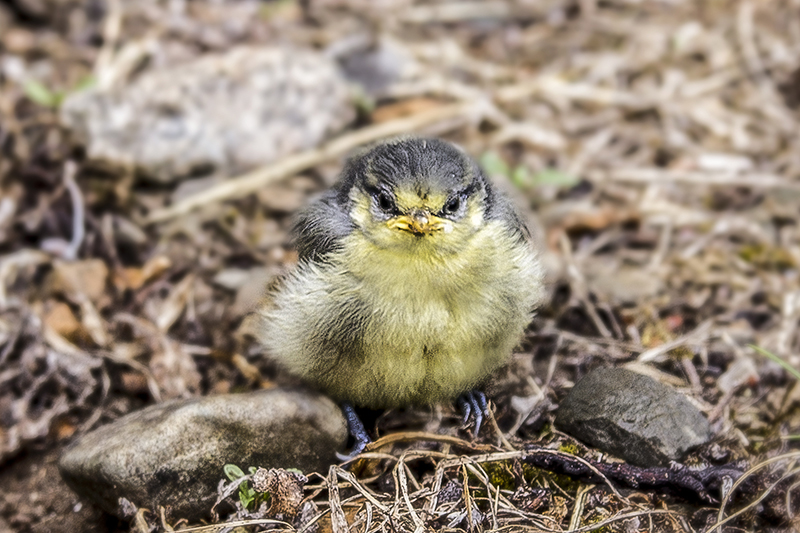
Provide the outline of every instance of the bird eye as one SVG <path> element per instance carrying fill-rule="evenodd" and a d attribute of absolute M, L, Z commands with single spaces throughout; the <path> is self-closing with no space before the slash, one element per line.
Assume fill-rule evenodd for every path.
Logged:
<path fill-rule="evenodd" d="M 392 197 L 386 191 L 382 191 L 378 193 L 377 198 L 378 204 L 381 209 L 385 211 L 391 211 L 394 207 L 394 203 Z"/>
<path fill-rule="evenodd" d="M 461 198 L 457 196 L 450 199 L 446 204 L 444 208 L 445 213 L 449 214 L 453 214 L 457 212 L 461 206 Z"/>

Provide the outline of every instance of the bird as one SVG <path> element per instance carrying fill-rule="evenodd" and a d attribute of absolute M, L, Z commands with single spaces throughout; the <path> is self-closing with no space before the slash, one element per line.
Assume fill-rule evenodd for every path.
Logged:
<path fill-rule="evenodd" d="M 519 213 L 464 150 L 444 140 L 407 136 L 382 141 L 359 151 L 346 163 L 336 184 L 297 214 L 292 230 L 299 263 L 275 285 L 255 312 L 254 334 L 270 358 L 289 373 L 341 403 L 355 443 L 351 457 L 364 450 L 370 439 L 353 407 L 380 409 L 428 405 L 457 400 L 467 419 L 474 415 L 476 435 L 487 403 L 478 387 L 509 358 L 544 297 L 543 272 L 537 247 Z"/>

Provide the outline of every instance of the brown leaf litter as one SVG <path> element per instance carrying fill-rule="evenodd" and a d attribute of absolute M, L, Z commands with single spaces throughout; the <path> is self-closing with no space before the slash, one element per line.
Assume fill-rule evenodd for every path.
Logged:
<path fill-rule="evenodd" d="M 287 237 L 292 209 L 330 184 L 347 153 L 364 143 L 405 132 L 444 136 L 482 160 L 497 183 L 520 202 L 543 247 L 551 295 L 512 361 L 489 388 L 495 410 L 493 423 L 477 439 L 461 428 L 451 407 L 385 413 L 375 422 L 381 439 L 356 463 L 306 475 L 305 502 L 293 523 L 262 518 L 249 529 L 358 531 L 439 529 L 511 531 L 657 531 L 790 530 L 797 527 L 797 436 L 800 432 L 800 385 L 781 366 L 748 348 L 749 343 L 767 349 L 795 369 L 800 368 L 800 211 L 800 144 L 799 129 L 800 5 L 794 0 L 596 2 L 591 0 L 437 2 L 342 0 L 303 2 L 92 2 L 40 0 L 0 6 L 0 486 L 41 454 L 53 454 L 75 435 L 147 404 L 171 398 L 268 386 L 280 377 L 273 366 L 235 334 L 256 290 L 297 262 Z M 129 84 L 149 68 L 163 68 L 240 45 L 264 46 L 278 43 L 320 49 L 346 63 L 350 53 L 382 83 L 357 97 L 359 119 L 342 133 L 236 176 L 179 190 L 138 180 L 131 168 L 90 161 L 58 121 L 56 105 L 91 76 L 96 83 Z M 596 366 L 626 364 L 680 389 L 708 416 L 718 436 L 712 446 L 681 467 L 697 472 L 746 461 L 751 470 L 709 493 L 718 505 L 652 488 L 625 486 L 606 476 L 555 471 L 520 460 L 532 444 L 598 467 L 615 463 L 552 429 L 553 411 L 572 384 Z M 60 523 L 45 506 L 0 490 L 0 525 L 23 532 Z M 158 509 L 134 511 L 133 530 L 171 530 Z M 37 493 L 38 476 L 26 475 L 16 492 Z"/>

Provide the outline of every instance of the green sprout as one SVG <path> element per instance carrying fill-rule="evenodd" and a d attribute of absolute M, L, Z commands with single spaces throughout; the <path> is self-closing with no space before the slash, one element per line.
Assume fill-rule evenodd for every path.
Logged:
<path fill-rule="evenodd" d="M 503 176 L 510 180 L 515 186 L 521 189 L 528 189 L 543 186 L 553 186 L 564 189 L 572 188 L 581 181 L 576 177 L 556 169 L 544 169 L 534 174 L 524 165 L 519 165 L 512 169 L 498 152 L 492 150 L 485 152 L 481 157 L 479 162 L 489 176 Z"/>
<path fill-rule="evenodd" d="M 43 107 L 55 108 L 59 107 L 65 98 L 70 94 L 88 89 L 94 85 L 96 81 L 93 76 L 87 76 L 82 79 L 73 87 L 67 91 L 52 90 L 40 82 L 34 79 L 30 79 L 25 82 L 23 86 L 23 90 L 26 96 L 33 102 Z"/>
<path fill-rule="evenodd" d="M 778 364 L 782 367 L 788 372 L 796 378 L 794 379 L 800 380 L 800 371 L 794 368 L 781 358 L 774 354 L 756 345 L 748 344 L 748 346 L 756 351 L 772 360 Z"/>
<path fill-rule="evenodd" d="M 249 479 L 240 483 L 239 488 L 239 500 L 244 508 L 251 510 L 257 509 L 261 502 L 265 500 L 269 495 L 267 493 L 261 494 L 255 491 L 250 485 Z M 245 477 L 245 473 L 235 464 L 226 464 L 223 468 L 225 474 L 230 481 L 235 481 L 241 478 Z M 257 468 L 252 466 L 248 468 L 250 475 L 255 473 Z"/>
<path fill-rule="evenodd" d="M 794 368 L 781 358 L 769 351 L 753 344 L 748 344 L 747 346 L 777 363 L 778 364 L 799 381 L 800 381 L 800 371 Z M 800 435 L 788 435 L 781 438 L 787 440 L 796 440 L 800 439 Z"/>

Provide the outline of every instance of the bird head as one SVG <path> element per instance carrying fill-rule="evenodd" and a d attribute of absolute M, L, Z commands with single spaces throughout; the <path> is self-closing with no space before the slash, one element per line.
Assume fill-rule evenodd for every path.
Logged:
<path fill-rule="evenodd" d="M 491 200 L 491 190 L 478 165 L 466 154 L 451 144 L 437 139 L 401 138 L 380 144 L 355 157 L 345 171 L 342 194 L 346 194 L 350 218 L 356 229 L 377 247 L 391 249 L 429 249 L 440 253 L 457 252 L 469 237 L 484 226 L 488 204 Z"/>

